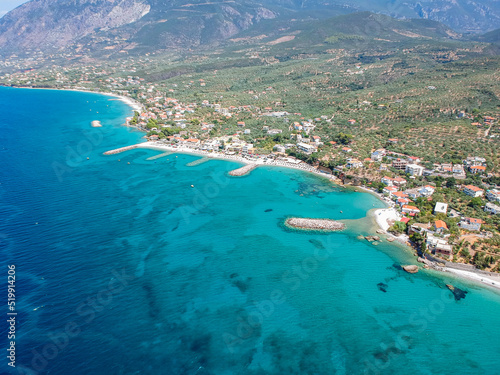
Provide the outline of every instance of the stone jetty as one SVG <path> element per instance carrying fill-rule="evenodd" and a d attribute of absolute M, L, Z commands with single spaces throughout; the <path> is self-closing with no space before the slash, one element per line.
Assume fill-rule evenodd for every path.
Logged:
<path fill-rule="evenodd" d="M 94 121 L 92 121 L 91 126 L 94 127 L 102 127 L 101 122 L 96 120 Z"/>
<path fill-rule="evenodd" d="M 299 218 L 288 218 L 285 223 L 286 225 L 294 228 L 311 230 L 332 231 L 337 231 L 345 229 L 345 224 L 337 221 L 326 219 L 321 219 Z"/>
<path fill-rule="evenodd" d="M 229 175 L 234 176 L 243 176 L 249 173 L 253 170 L 259 166 L 256 164 L 249 164 L 240 168 L 233 170 L 229 172 Z"/>
<path fill-rule="evenodd" d="M 172 154 L 172 152 L 165 152 L 148 158 L 145 160 L 149 161 L 154 160 L 164 157 L 165 157 Z"/>
<path fill-rule="evenodd" d="M 139 145 L 130 145 L 132 146 L 128 146 L 112 150 L 104 152 L 104 155 L 111 155 L 116 154 L 130 150 L 135 149 L 139 147 Z"/>
<path fill-rule="evenodd" d="M 201 158 L 186 164 L 186 166 L 190 166 L 190 167 L 199 165 L 204 163 L 210 160 L 210 158 L 206 157 L 202 157 L 204 158 Z"/>

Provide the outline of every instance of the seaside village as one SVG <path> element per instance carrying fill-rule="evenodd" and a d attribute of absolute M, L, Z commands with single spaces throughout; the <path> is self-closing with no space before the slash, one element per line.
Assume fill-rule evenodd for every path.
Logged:
<path fill-rule="evenodd" d="M 356 125 L 358 120 L 337 114 L 319 114 L 314 118 L 305 118 L 302 114 L 285 112 L 280 101 L 263 108 L 251 102 L 273 92 L 273 86 L 262 92 L 248 91 L 249 104 L 238 106 L 224 106 L 220 100 L 209 101 L 201 96 L 197 102 L 184 103 L 172 96 L 182 88 L 175 84 L 154 85 L 137 76 L 113 77 L 103 70 L 92 79 L 101 77 L 99 90 L 136 98 L 140 103 L 140 110 L 127 120 L 127 124 L 144 130 L 149 144 L 177 150 L 183 149 L 202 154 L 235 159 L 253 165 L 265 164 L 297 168 L 321 174 L 341 184 L 364 187 L 379 195 L 391 206 L 392 214 L 387 217 L 386 230 L 414 246 L 418 253 L 449 261 L 467 264 L 483 270 L 499 272 L 500 262 L 500 179 L 496 170 L 490 166 L 485 158 L 472 154 L 463 159 L 437 164 L 424 159 L 421 155 L 409 155 L 396 151 L 403 139 L 391 138 L 362 147 L 348 129 Z M 467 120 L 489 139 L 500 136 L 498 113 L 479 118 L 457 108 L 456 120 Z M 79 80 L 69 81 L 63 73 L 57 73 L 58 82 L 68 88 L 89 89 L 92 81 L 87 73 L 82 73 Z M 43 79 L 37 72 L 8 77 L 12 85 L 34 84 Z M 201 80 L 185 82 L 184 91 L 205 86 L 207 82 Z M 372 104 L 363 102 L 359 106 L 368 106 Z"/>
<path fill-rule="evenodd" d="M 468 157 L 460 163 L 446 163 L 429 165 L 419 157 L 390 151 L 387 147 L 372 150 L 371 154 L 362 159 L 349 141 L 349 136 L 325 143 L 315 132 L 318 123 L 333 121 L 330 117 L 324 115 L 314 119 L 289 120 L 294 115 L 270 107 L 261 109 L 251 105 L 224 108 L 205 99 L 200 103 L 185 104 L 171 97 L 142 95 L 145 105 L 142 111 L 127 119 L 129 125 L 137 126 L 147 131 L 147 140 L 156 144 L 224 157 L 232 157 L 253 165 L 270 164 L 298 168 L 319 173 L 333 179 L 338 183 L 361 185 L 380 195 L 397 213 L 388 220 L 386 229 L 393 234 L 411 242 L 419 253 L 426 253 L 435 258 L 473 265 L 478 268 L 490 271 L 498 271 L 500 264 L 500 243 L 498 235 L 500 226 L 500 187 L 484 181 L 493 175 L 489 173 L 486 159 L 475 156 Z M 206 113 L 212 112 L 215 119 L 229 119 L 244 114 L 257 114 L 263 125 L 267 124 L 266 118 L 279 119 L 286 125 L 285 129 L 262 125 L 256 141 L 245 121 L 235 120 L 236 128 L 231 134 L 216 136 L 215 128 L 220 128 L 220 121 L 205 122 L 191 115 L 200 113 L 200 109 Z M 337 158 L 344 163 L 324 163 L 313 157 L 319 150 L 326 148 Z M 253 142 L 272 141 L 272 151 L 260 153 Z M 499 126 L 495 117 L 484 117 L 484 123 L 488 126 Z M 387 145 L 397 144 L 399 139 L 387 139 Z M 364 171 L 371 171 L 370 178 L 366 178 Z M 347 122 L 354 124 L 356 120 L 352 119 Z"/>

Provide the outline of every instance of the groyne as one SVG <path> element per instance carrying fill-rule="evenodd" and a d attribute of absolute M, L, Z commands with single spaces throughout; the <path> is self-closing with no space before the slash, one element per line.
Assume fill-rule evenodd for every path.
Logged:
<path fill-rule="evenodd" d="M 326 219 L 321 219 L 299 218 L 290 218 L 285 221 L 285 225 L 295 228 L 300 229 L 314 230 L 327 231 L 337 231 L 345 229 L 345 224 L 337 221 Z"/>
<path fill-rule="evenodd" d="M 256 164 L 249 164 L 240 168 L 233 170 L 229 172 L 229 175 L 234 176 L 243 176 L 249 173 L 253 170 L 259 166 Z"/>
<path fill-rule="evenodd" d="M 139 145 L 130 145 L 132 146 L 128 146 L 104 152 L 104 155 L 111 155 L 121 153 L 130 150 L 135 149 L 139 147 Z"/>

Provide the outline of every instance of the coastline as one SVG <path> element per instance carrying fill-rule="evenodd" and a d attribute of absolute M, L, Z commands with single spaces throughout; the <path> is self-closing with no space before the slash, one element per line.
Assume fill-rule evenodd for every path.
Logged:
<path fill-rule="evenodd" d="M 43 90 L 47 90 L 68 91 L 98 94 L 115 98 L 121 101 L 129 106 L 133 111 L 137 111 L 139 112 L 143 110 L 143 105 L 130 97 L 113 93 L 107 92 L 103 92 L 81 89 L 77 89 L 55 88 L 28 87 L 11 86 L 9 87 L 22 89 Z"/>
<path fill-rule="evenodd" d="M 333 175 L 328 175 L 319 171 L 315 168 L 303 162 L 295 165 L 283 161 L 257 162 L 244 158 L 238 155 L 228 155 L 191 149 L 186 147 L 173 147 L 155 142 L 148 141 L 134 145 L 140 148 L 152 149 L 162 151 L 166 151 L 203 156 L 215 159 L 239 162 L 245 164 L 256 164 L 256 166 L 272 166 L 293 169 L 311 173 L 329 180 L 339 186 L 344 186 L 337 183 L 337 178 Z M 392 220 L 399 219 L 399 215 L 393 206 L 392 201 L 388 201 L 382 195 L 367 188 L 359 186 L 354 186 L 365 192 L 375 195 L 383 202 L 389 206 L 389 208 L 373 210 L 367 214 L 372 216 L 378 227 L 383 230 L 385 234 L 392 237 L 400 243 L 413 250 L 408 244 L 409 238 L 405 235 L 397 237 L 387 232 L 387 230 L 390 226 L 387 220 Z M 483 271 L 471 271 L 459 270 L 448 267 L 444 267 L 433 262 L 428 261 L 433 269 L 438 271 L 442 274 L 447 272 L 452 274 L 459 278 L 470 281 L 477 285 L 493 288 L 497 291 L 500 290 L 500 275 L 492 275 L 493 279 L 488 278 L 481 273 Z M 98 94 L 114 98 L 121 101 L 130 107 L 132 111 L 142 111 L 143 107 L 140 103 L 129 97 L 107 92 L 102 92 L 80 89 L 52 88 L 22 87 L 11 86 L 14 88 L 18 88 L 42 90 L 50 90 L 69 91 Z"/>
<path fill-rule="evenodd" d="M 201 150 L 196 150 L 186 147 L 174 147 L 161 143 L 152 141 L 149 141 L 138 144 L 139 148 L 151 149 L 161 151 L 169 151 L 173 152 L 207 157 L 212 159 L 227 160 L 238 162 L 248 165 L 279 167 L 304 171 L 304 172 L 308 172 L 327 179 L 336 184 L 336 180 L 335 176 L 326 174 L 319 171 L 315 168 L 303 162 L 295 165 L 291 163 L 280 161 L 256 162 L 237 155 L 229 155 L 213 152 L 209 152 Z"/>
<path fill-rule="evenodd" d="M 442 272 L 450 273 L 458 277 L 458 278 L 462 278 L 470 281 L 475 284 L 479 284 L 482 286 L 487 286 L 496 290 L 494 291 L 500 291 L 500 275 L 496 275 L 492 273 L 488 275 L 484 275 L 483 273 L 470 271 L 460 270 L 447 267 L 443 267 Z"/>

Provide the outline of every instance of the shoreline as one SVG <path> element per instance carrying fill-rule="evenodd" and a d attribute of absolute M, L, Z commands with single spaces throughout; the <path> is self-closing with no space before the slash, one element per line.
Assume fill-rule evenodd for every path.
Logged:
<path fill-rule="evenodd" d="M 201 150 L 196 150 L 186 147 L 174 147 L 161 143 L 148 141 L 138 144 L 139 148 L 151 149 L 161 151 L 169 151 L 186 154 L 201 156 L 219 160 L 227 160 L 242 163 L 246 165 L 250 165 L 275 167 L 279 167 L 304 171 L 324 178 L 339 186 L 343 186 L 337 183 L 337 180 L 334 175 L 328 175 L 319 171 L 315 168 L 303 162 L 293 165 L 290 163 L 278 161 L 264 162 L 256 162 L 237 155 L 229 155 L 213 152 L 209 152 Z"/>
<path fill-rule="evenodd" d="M 319 171 L 315 168 L 303 162 L 293 165 L 290 163 L 277 161 L 265 162 L 254 162 L 237 155 L 215 154 L 201 150 L 195 150 L 183 147 L 173 147 L 155 142 L 148 141 L 134 145 L 134 148 L 142 148 L 197 155 L 222 160 L 228 160 L 243 163 L 246 165 L 251 164 L 258 166 L 272 166 L 298 170 L 311 173 L 329 180 L 339 186 L 346 186 L 336 183 L 338 181 L 334 175 L 328 175 Z M 378 199 L 388 205 L 388 208 L 374 210 L 371 214 L 375 220 L 376 226 L 383 230 L 385 234 L 394 238 L 400 243 L 413 250 L 408 244 L 409 239 L 407 235 L 397 237 L 387 232 L 389 225 L 386 220 L 398 218 L 397 212 L 394 208 L 393 203 L 380 194 L 362 186 L 352 186 L 354 187 L 377 196 Z M 434 270 L 436 270 L 443 274 L 447 272 L 453 274 L 457 277 L 470 281 L 477 285 L 484 286 L 495 289 L 495 291 L 500 290 L 500 274 L 496 280 L 497 275 L 493 275 L 493 280 L 483 275 L 479 272 L 461 270 L 440 266 L 431 261 Z M 23 87 L 9 86 L 15 88 L 45 90 L 72 91 L 77 92 L 98 94 L 114 98 L 123 102 L 134 112 L 143 110 L 143 105 L 131 98 L 127 96 L 106 92 L 99 92 L 90 90 L 78 89 L 53 88 Z"/>
<path fill-rule="evenodd" d="M 141 112 L 143 108 L 144 108 L 142 104 L 135 100 L 130 97 L 113 93 L 107 92 L 103 92 L 81 89 L 77 89 L 55 88 L 28 87 L 11 86 L 7 86 L 9 87 L 21 89 L 44 90 L 70 91 L 75 92 L 90 93 L 102 95 L 112 97 L 128 105 L 132 110 L 132 111 L 136 111 Z"/>

